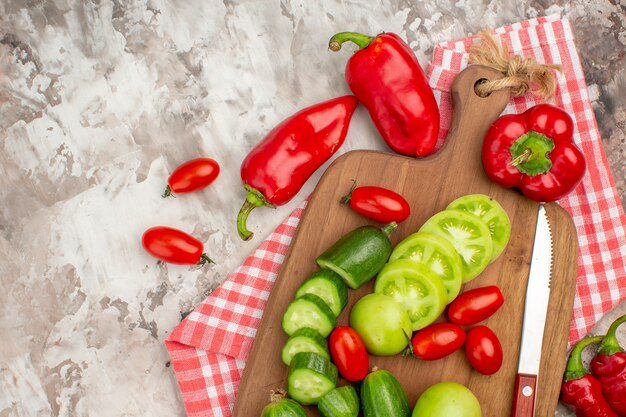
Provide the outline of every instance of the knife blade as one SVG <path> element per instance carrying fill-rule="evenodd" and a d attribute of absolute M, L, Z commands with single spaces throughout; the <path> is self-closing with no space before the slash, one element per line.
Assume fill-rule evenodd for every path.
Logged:
<path fill-rule="evenodd" d="M 537 214 L 537 222 L 534 239 L 525 302 L 520 353 L 517 376 L 516 376 L 511 417 L 534 417 L 534 409 L 545 325 L 550 295 L 550 284 L 552 268 L 552 237 L 549 220 L 544 205 L 540 203 Z"/>

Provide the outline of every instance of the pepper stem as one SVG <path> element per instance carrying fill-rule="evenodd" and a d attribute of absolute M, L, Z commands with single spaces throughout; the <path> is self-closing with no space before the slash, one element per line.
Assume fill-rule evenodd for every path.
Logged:
<path fill-rule="evenodd" d="M 356 180 L 352 180 L 353 182 L 348 194 L 343 196 L 340 200 L 341 205 L 342 204 L 346 204 L 350 202 L 352 195 L 352 194 L 356 187 Z"/>
<path fill-rule="evenodd" d="M 611 355 L 620 352 L 624 351 L 621 347 L 617 339 L 616 334 L 617 328 L 622 324 L 626 322 L 626 315 L 623 315 L 614 321 L 609 328 L 606 335 L 603 340 L 598 350 L 598 354 Z"/>
<path fill-rule="evenodd" d="M 381 229 L 385 235 L 389 236 L 390 234 L 396 230 L 398 225 L 397 224 L 396 222 L 390 222 Z"/>
<path fill-rule="evenodd" d="M 340 50 L 344 42 L 350 41 L 356 44 L 360 49 L 364 49 L 370 44 L 374 37 L 369 36 L 354 32 L 340 32 L 331 37 L 329 41 L 329 50 L 336 52 Z"/>
<path fill-rule="evenodd" d="M 599 343 L 603 340 L 603 336 L 596 336 L 583 339 L 576 344 L 569 355 L 564 376 L 564 381 L 567 381 L 581 378 L 589 373 L 584 367 L 582 359 L 582 351 L 588 346 L 592 344 Z"/>
<path fill-rule="evenodd" d="M 526 163 L 529 160 L 533 153 L 532 149 L 528 148 L 526 148 L 522 153 L 511 161 L 510 165 L 515 166 Z"/>
<path fill-rule="evenodd" d="M 531 176 L 547 173 L 551 169 L 552 165 L 549 154 L 555 147 L 554 141 L 545 135 L 531 130 L 519 137 L 511 146 L 509 150 L 511 155 L 512 161 L 509 163 L 522 173 Z"/>
<path fill-rule="evenodd" d="M 199 262 L 197 264 L 201 266 L 202 266 L 208 263 L 216 263 L 211 259 L 210 259 L 206 253 L 203 253 L 200 258 Z"/>
<path fill-rule="evenodd" d="M 163 194 L 162 195 L 163 198 L 166 198 L 172 195 L 171 189 L 169 185 L 167 185 L 165 190 Z"/>
<path fill-rule="evenodd" d="M 246 223 L 248 216 L 253 209 L 263 206 L 274 208 L 274 205 L 268 202 L 261 192 L 246 184 L 244 184 L 244 188 L 246 191 L 246 198 L 238 214 L 237 221 L 237 227 L 240 238 L 245 241 L 250 240 L 254 234 L 247 229 Z"/>

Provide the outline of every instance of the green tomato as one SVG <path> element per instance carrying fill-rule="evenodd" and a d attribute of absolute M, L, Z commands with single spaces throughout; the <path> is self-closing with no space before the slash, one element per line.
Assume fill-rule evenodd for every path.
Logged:
<path fill-rule="evenodd" d="M 405 308 L 391 297 L 383 294 L 372 293 L 361 298 L 353 306 L 350 316 L 350 325 L 361 337 L 369 353 L 380 356 L 390 356 L 402 352 L 408 344 L 412 333 L 412 323 Z"/>
<path fill-rule="evenodd" d="M 455 382 L 442 382 L 433 385 L 426 390 L 419 398 L 412 413 L 412 417 L 482 417 L 479 401 L 469 389 L 463 385 Z"/>

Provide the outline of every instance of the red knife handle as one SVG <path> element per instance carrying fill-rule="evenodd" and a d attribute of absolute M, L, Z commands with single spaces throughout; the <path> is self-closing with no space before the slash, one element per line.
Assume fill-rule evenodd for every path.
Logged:
<path fill-rule="evenodd" d="M 519 374 L 516 376 L 513 400 L 513 406 L 511 414 L 511 417 L 534 417 L 535 394 L 537 381 L 537 375 Z"/>

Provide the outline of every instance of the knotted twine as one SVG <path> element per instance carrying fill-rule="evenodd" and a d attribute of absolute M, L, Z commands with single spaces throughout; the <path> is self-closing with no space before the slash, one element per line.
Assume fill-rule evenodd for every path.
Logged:
<path fill-rule="evenodd" d="M 481 33 L 480 42 L 470 46 L 470 63 L 488 66 L 500 71 L 505 77 L 493 80 L 487 80 L 476 85 L 475 90 L 479 96 L 484 97 L 495 91 L 503 89 L 510 89 L 512 96 L 516 97 L 524 94 L 529 90 L 536 95 L 546 98 L 554 94 L 557 85 L 554 70 L 562 71 L 561 65 L 551 64 L 541 64 L 531 58 L 527 58 L 517 55 L 510 56 L 507 46 L 498 43 L 488 30 L 484 29 Z"/>

